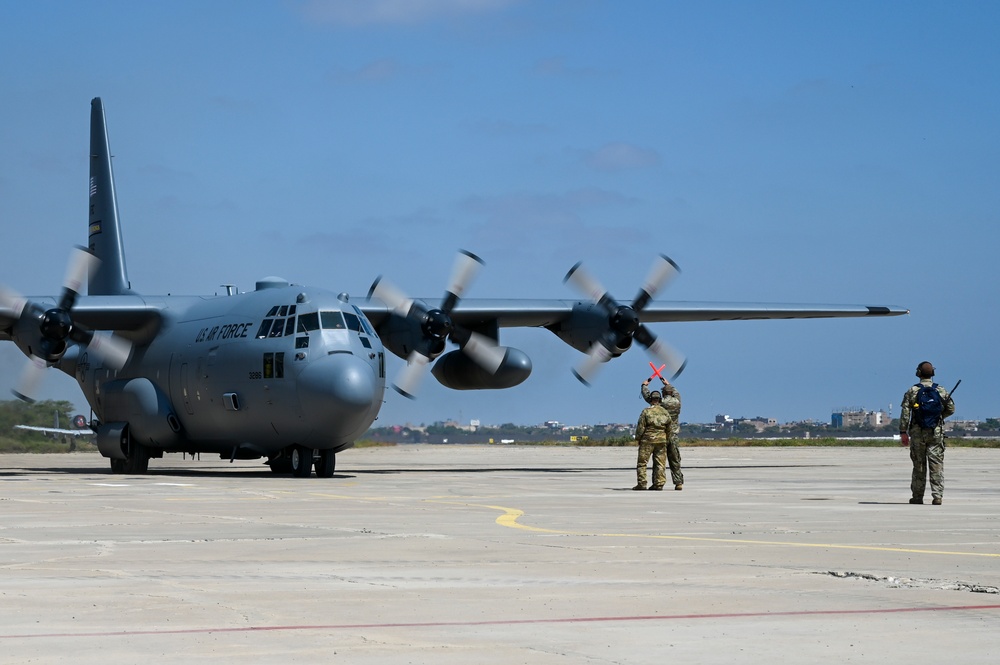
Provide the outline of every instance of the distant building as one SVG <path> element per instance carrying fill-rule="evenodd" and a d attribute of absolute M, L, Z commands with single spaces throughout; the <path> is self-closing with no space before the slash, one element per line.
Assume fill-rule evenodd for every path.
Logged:
<path fill-rule="evenodd" d="M 775 418 L 767 418 L 758 416 L 753 418 L 739 418 L 734 421 L 735 424 L 741 424 L 745 423 L 753 426 L 756 430 L 759 433 L 763 432 L 766 428 L 778 426 Z"/>
<path fill-rule="evenodd" d="M 978 432 L 980 421 L 974 420 L 944 420 L 943 430 L 947 431 L 953 431 Z"/>
<path fill-rule="evenodd" d="M 890 419 L 887 413 L 883 411 L 865 411 L 864 409 L 855 407 L 848 407 L 833 411 L 831 418 L 831 427 L 838 429 L 843 429 L 853 427 L 859 427 L 878 428 L 886 426 L 890 423 Z"/>

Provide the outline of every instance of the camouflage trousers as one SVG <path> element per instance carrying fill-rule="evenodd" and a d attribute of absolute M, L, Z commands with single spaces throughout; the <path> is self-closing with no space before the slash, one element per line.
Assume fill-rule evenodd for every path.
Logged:
<path fill-rule="evenodd" d="M 667 461 L 669 465 L 671 481 L 675 486 L 684 484 L 684 477 L 681 468 L 681 456 L 678 444 L 679 438 L 675 435 L 669 438 L 666 450 Z"/>
<path fill-rule="evenodd" d="M 945 447 L 943 429 L 939 426 L 933 429 L 918 427 L 911 428 L 909 451 L 913 466 L 911 481 L 911 490 L 913 498 L 922 499 L 924 495 L 928 474 L 930 479 L 931 493 L 934 498 L 941 498 L 943 493 L 943 472 Z"/>
<path fill-rule="evenodd" d="M 637 472 L 637 485 L 645 487 L 647 483 L 647 468 L 651 455 L 653 459 L 653 487 L 664 487 L 666 480 L 665 470 L 667 461 L 667 450 L 668 444 L 664 442 L 651 443 L 641 442 L 638 447 Z"/>

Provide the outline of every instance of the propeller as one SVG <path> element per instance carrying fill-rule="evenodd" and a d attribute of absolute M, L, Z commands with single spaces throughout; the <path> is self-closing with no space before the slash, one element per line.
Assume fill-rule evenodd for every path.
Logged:
<path fill-rule="evenodd" d="M 453 269 L 452 275 L 440 307 L 431 309 L 407 296 L 403 291 L 380 276 L 373 283 L 368 295 L 383 301 L 397 315 L 408 319 L 418 324 L 421 332 L 421 337 L 407 358 L 407 364 L 393 385 L 394 389 L 405 397 L 414 399 L 419 384 L 426 372 L 427 365 L 444 351 L 446 339 L 453 342 L 478 365 L 491 374 L 495 373 L 503 362 L 507 350 L 499 347 L 495 340 L 457 325 L 451 318 L 451 313 L 469 285 L 484 264 L 479 257 L 465 250 L 460 250 Z"/>
<path fill-rule="evenodd" d="M 37 345 L 31 345 L 30 362 L 22 373 L 17 389 L 12 391 L 19 399 L 32 402 L 40 384 L 44 371 L 62 358 L 71 342 L 87 347 L 89 351 L 100 357 L 107 366 L 120 370 L 127 361 L 131 350 L 131 343 L 117 335 L 95 332 L 73 321 L 72 312 L 85 280 L 98 263 L 98 259 L 84 248 L 78 246 L 71 256 L 65 279 L 62 293 L 56 306 L 47 308 L 39 303 L 33 302 L 6 288 L 0 287 L 0 307 L 9 310 L 20 324 L 37 325 L 39 335 Z"/>
<path fill-rule="evenodd" d="M 586 357 L 572 372 L 584 385 L 589 385 L 602 364 L 629 348 L 633 339 L 637 341 L 672 373 L 672 379 L 680 375 L 686 366 L 686 358 L 666 342 L 658 338 L 641 322 L 640 313 L 652 300 L 656 293 L 681 272 L 673 259 L 661 254 L 654 263 L 638 294 L 631 305 L 620 305 L 608 292 L 579 262 L 568 271 L 564 280 L 602 308 L 608 315 L 608 328 L 591 346 Z"/>

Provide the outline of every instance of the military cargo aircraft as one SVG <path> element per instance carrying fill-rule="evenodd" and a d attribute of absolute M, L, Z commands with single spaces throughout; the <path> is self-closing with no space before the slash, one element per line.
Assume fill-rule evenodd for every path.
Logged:
<path fill-rule="evenodd" d="M 366 299 L 351 300 L 348 295 L 267 276 L 250 292 L 241 293 L 231 286 L 223 296 L 146 295 L 134 290 L 128 278 L 103 103 L 96 97 L 91 104 L 88 247 L 77 249 L 60 296 L 26 297 L 0 288 L 0 340 L 12 340 L 29 360 L 15 395 L 32 400 L 45 369 L 56 368 L 75 378 L 92 409 L 89 425 L 113 473 L 145 474 L 150 460 L 168 453 L 213 453 L 229 459 L 264 459 L 274 472 L 332 477 L 337 453 L 348 448 L 373 424 L 385 397 L 387 350 L 408 362 L 391 387 L 412 398 L 427 370 L 444 386 L 457 390 L 510 388 L 523 382 L 533 369 L 524 351 L 500 345 L 499 330 L 508 327 L 544 327 L 585 355 L 573 373 L 587 384 L 603 364 L 627 351 L 635 340 L 676 377 L 686 364 L 683 356 L 654 334 L 647 324 L 658 322 L 896 316 L 908 310 L 886 306 L 693 303 L 656 302 L 653 298 L 679 271 L 667 256 L 656 257 L 648 278 L 631 303 L 619 303 L 578 263 L 563 280 L 583 293 L 585 300 L 461 299 L 483 261 L 469 251 L 459 252 L 452 280 L 439 304 L 412 298 L 383 278 L 376 279 Z"/>

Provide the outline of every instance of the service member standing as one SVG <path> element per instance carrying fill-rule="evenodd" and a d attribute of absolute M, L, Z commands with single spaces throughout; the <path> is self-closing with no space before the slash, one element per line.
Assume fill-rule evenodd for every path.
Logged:
<path fill-rule="evenodd" d="M 916 376 L 921 380 L 905 392 L 901 405 L 900 422 L 900 435 L 903 446 L 908 446 L 912 463 L 911 494 L 910 504 L 922 504 L 929 470 L 933 506 L 941 505 L 943 492 L 944 439 L 943 420 L 955 412 L 955 405 L 948 391 L 934 382 L 935 369 L 930 362 L 924 361 L 917 366 Z"/>
<path fill-rule="evenodd" d="M 666 448 L 671 426 L 673 421 L 669 413 L 661 404 L 661 394 L 654 390 L 650 395 L 650 406 L 646 407 L 640 415 L 636 428 L 635 437 L 638 443 L 637 476 L 637 483 L 633 490 L 647 490 L 647 467 L 650 457 L 653 456 L 653 483 L 648 489 L 653 490 L 662 490 L 666 480 L 665 468 L 666 464 Z"/>
<path fill-rule="evenodd" d="M 683 490 L 684 477 L 681 468 L 681 455 L 679 449 L 681 398 L 678 390 L 665 379 L 660 377 L 663 384 L 661 404 L 670 414 L 673 421 L 668 439 L 666 453 L 671 475 L 671 479 L 675 490 Z M 642 397 L 646 402 L 650 402 L 651 393 L 648 387 L 651 380 L 647 379 L 641 386 Z"/>

